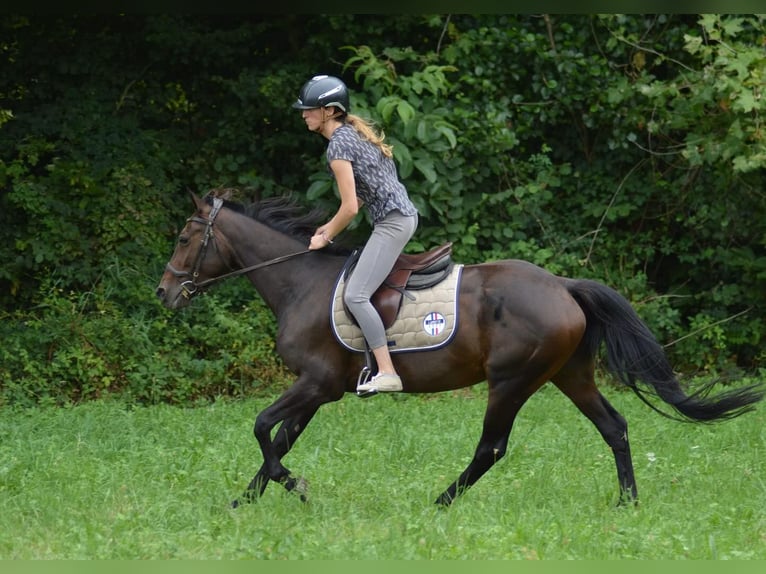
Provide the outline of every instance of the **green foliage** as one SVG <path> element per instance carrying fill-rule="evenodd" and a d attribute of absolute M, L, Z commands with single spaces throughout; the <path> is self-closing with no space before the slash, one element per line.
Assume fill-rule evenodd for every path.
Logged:
<path fill-rule="evenodd" d="M 0 348 L 0 405 L 66 404 L 118 394 L 128 400 L 149 404 L 162 402 L 192 404 L 222 396 L 248 396 L 264 388 L 278 388 L 288 376 L 274 351 L 275 326 L 270 312 L 248 287 L 244 292 L 235 281 L 215 293 L 200 297 L 191 310 L 173 314 L 152 301 L 155 277 L 123 267 L 114 259 L 103 270 L 103 277 L 87 291 L 66 290 L 60 282 L 51 281 L 43 285 L 39 304 L 35 309 L 14 311 L 0 315 L 0 335 L 5 344 Z"/>
<path fill-rule="evenodd" d="M 720 169 L 727 165 L 726 177 L 736 177 L 766 167 L 766 137 L 762 124 L 766 106 L 763 96 L 766 67 L 766 55 L 761 47 L 753 42 L 764 29 L 764 16 L 736 17 L 708 14 L 700 17 L 699 28 L 684 35 L 684 50 L 695 58 L 698 68 L 684 67 L 683 76 L 674 82 L 660 81 L 651 74 L 643 74 L 636 86 L 640 93 L 656 104 L 657 113 L 647 125 L 647 132 L 659 142 L 658 154 L 672 148 L 687 161 L 690 167 L 709 166 Z"/>
<path fill-rule="evenodd" d="M 393 145 L 400 173 L 420 211 L 421 225 L 409 248 L 414 251 L 452 240 L 456 258 L 467 263 L 511 257 L 527 259 L 562 275 L 595 278 L 623 291 L 658 335 L 680 370 L 758 370 L 764 362 L 766 272 L 764 98 L 766 24 L 762 16 L 713 14 L 374 15 L 161 15 L 0 16 L 0 224 L 9 240 L 0 244 L 0 301 L 3 307 L 2 398 L 3 402 L 76 401 L 120 391 L 143 401 L 193 401 L 218 394 L 243 393 L 284 375 L 267 340 L 273 321 L 244 281 L 220 288 L 182 314 L 163 311 L 151 295 L 176 233 L 189 211 L 186 189 L 201 191 L 217 186 L 240 187 L 245 198 L 294 193 L 331 212 L 338 202 L 322 156 L 326 141 L 307 130 L 290 105 L 305 79 L 319 72 L 341 75 L 350 86 L 352 110 L 377 122 Z M 361 215 L 348 232 L 348 241 L 364 241 L 369 223 Z"/>

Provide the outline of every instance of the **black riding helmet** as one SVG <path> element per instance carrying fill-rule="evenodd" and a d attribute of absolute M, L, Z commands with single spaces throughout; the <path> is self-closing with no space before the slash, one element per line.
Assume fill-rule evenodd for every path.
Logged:
<path fill-rule="evenodd" d="M 303 85 L 297 100 L 291 107 L 298 109 L 312 109 L 322 107 L 334 106 L 338 108 L 344 113 L 348 113 L 349 109 L 349 97 L 348 90 L 344 82 L 336 77 L 325 75 L 316 75 Z"/>

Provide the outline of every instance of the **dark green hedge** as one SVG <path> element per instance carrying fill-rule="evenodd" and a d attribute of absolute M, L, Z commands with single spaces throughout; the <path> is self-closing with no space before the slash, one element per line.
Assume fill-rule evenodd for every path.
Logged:
<path fill-rule="evenodd" d="M 763 78 L 766 74 L 765 19 L 754 15 L 345 15 L 214 16 L 148 15 L 0 16 L 0 224 L 5 241 L 0 242 L 0 335 L 0 403 L 84 400 L 115 391 L 142 401 L 192 402 L 220 395 L 247 394 L 267 384 L 284 384 L 286 376 L 272 350 L 272 319 L 247 283 L 235 280 L 178 315 L 162 310 L 152 293 L 190 206 L 186 193 L 221 186 L 239 187 L 243 198 L 293 193 L 331 210 L 336 198 L 322 159 L 324 141 L 308 131 L 290 105 L 305 79 L 318 72 L 341 75 L 351 88 L 354 111 L 378 121 L 395 147 L 400 172 L 423 216 L 412 250 L 453 240 L 457 258 L 467 263 L 510 257 L 528 259 L 560 274 L 600 279 L 627 295 L 684 372 L 759 372 L 765 367 L 766 216 Z M 368 223 L 361 216 L 348 238 L 361 241 Z"/>

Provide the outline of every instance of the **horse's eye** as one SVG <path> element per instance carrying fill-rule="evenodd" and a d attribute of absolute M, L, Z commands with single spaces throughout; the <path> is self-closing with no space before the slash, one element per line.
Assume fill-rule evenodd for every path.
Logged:
<path fill-rule="evenodd" d="M 189 240 L 188 236 L 182 235 L 180 235 L 178 241 L 181 246 L 185 246 L 189 244 Z"/>

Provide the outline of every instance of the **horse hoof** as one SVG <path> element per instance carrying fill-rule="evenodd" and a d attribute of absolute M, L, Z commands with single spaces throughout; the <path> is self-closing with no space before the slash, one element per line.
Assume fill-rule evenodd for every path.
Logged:
<path fill-rule="evenodd" d="M 308 494 L 309 484 L 307 480 L 303 477 L 298 477 L 293 491 L 294 493 L 299 495 L 301 502 L 308 502 Z"/>
<path fill-rule="evenodd" d="M 256 501 L 257 495 L 254 491 L 246 490 L 240 498 L 233 500 L 230 504 L 231 508 L 236 509 L 244 504 L 248 504 L 252 503 Z"/>
<path fill-rule="evenodd" d="M 307 497 L 309 485 L 307 480 L 303 477 L 289 477 L 284 483 L 285 488 L 290 492 L 299 495 L 302 502 L 307 502 Z"/>

